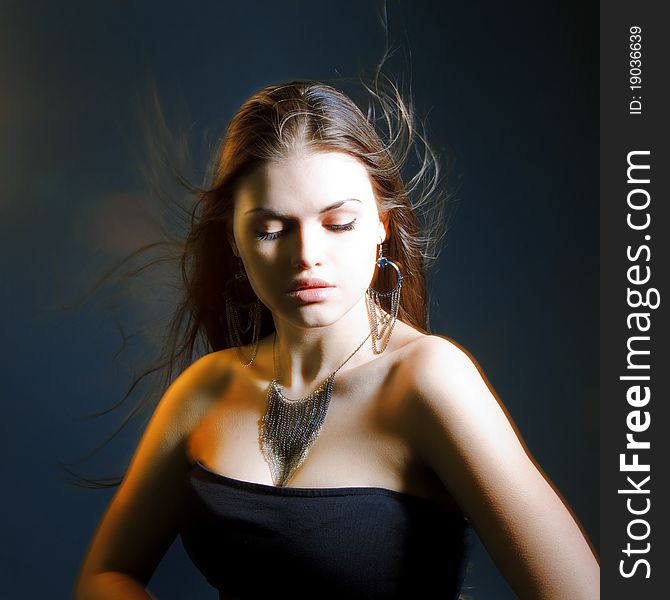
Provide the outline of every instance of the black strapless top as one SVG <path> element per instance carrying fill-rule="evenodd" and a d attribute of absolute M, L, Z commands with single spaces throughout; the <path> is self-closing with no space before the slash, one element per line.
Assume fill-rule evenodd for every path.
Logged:
<path fill-rule="evenodd" d="M 295 600 L 311 598 L 381 599 L 418 598 L 457 598 L 464 577 L 465 565 L 471 541 L 471 527 L 462 513 L 451 511 L 435 501 L 388 489 L 375 487 L 313 488 L 288 488 L 238 480 L 214 472 L 196 461 L 189 472 L 187 502 L 181 517 L 179 533 L 187 553 L 212 586 L 218 589 L 220 600 L 266 599 L 285 595 Z"/>

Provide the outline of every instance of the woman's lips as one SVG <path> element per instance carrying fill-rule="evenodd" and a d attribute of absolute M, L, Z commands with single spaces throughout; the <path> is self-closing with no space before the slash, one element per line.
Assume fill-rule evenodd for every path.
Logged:
<path fill-rule="evenodd" d="M 288 292 L 288 296 L 296 299 L 303 303 L 319 302 L 327 299 L 331 294 L 335 287 L 330 286 L 328 287 L 312 287 L 295 290 Z"/>

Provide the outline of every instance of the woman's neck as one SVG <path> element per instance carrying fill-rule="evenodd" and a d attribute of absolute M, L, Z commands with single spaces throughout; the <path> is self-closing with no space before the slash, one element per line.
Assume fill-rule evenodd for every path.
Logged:
<path fill-rule="evenodd" d="M 327 326 L 306 328 L 275 318 L 276 340 L 273 339 L 276 364 L 274 375 L 288 397 L 302 397 L 313 391 L 321 382 L 346 361 L 343 369 L 351 368 L 369 361 L 373 356 L 370 343 L 364 344 L 347 362 L 348 358 L 371 332 L 364 298 L 337 321 Z"/>

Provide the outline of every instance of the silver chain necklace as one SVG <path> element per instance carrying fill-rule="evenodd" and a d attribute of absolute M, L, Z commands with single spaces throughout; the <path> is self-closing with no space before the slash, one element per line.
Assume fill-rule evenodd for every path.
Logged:
<path fill-rule="evenodd" d="M 334 371 L 319 385 L 317 389 L 305 397 L 297 399 L 290 399 L 284 396 L 277 379 L 278 367 L 275 351 L 276 331 L 273 342 L 274 377 L 268 388 L 266 411 L 261 420 L 260 443 L 263 454 L 270 467 L 273 481 L 276 486 L 285 486 L 289 479 L 307 457 L 308 451 L 320 432 L 331 399 L 335 375 L 362 346 L 371 337 L 372 331 L 338 368 Z"/>

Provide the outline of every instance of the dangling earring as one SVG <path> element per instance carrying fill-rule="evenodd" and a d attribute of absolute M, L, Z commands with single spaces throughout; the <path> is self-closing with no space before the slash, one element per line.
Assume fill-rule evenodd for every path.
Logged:
<path fill-rule="evenodd" d="M 238 301 L 239 295 L 235 289 L 242 281 L 248 281 L 242 262 L 239 258 L 239 271 L 226 283 L 224 291 L 226 308 L 226 315 L 228 330 L 228 342 L 231 347 L 236 347 L 240 361 L 243 367 L 249 367 L 253 362 L 257 354 L 260 336 L 261 310 L 260 300 L 256 298 L 252 303 L 242 303 Z M 253 326 L 253 331 L 251 343 L 252 347 L 252 355 L 250 361 L 245 364 L 241 349 L 242 344 L 241 334 L 247 334 Z M 245 327 L 241 329 L 239 313 L 240 309 L 247 309 L 247 318 Z"/>
<path fill-rule="evenodd" d="M 379 354 L 383 353 L 389 343 L 392 331 L 398 314 L 403 277 L 397 265 L 383 256 L 382 244 L 379 244 L 379 252 L 376 264 L 380 269 L 390 265 L 395 269 L 397 276 L 397 282 L 395 286 L 392 290 L 385 292 L 380 292 L 374 289 L 370 286 L 366 293 L 366 303 L 372 335 L 372 349 L 375 354 Z M 381 299 L 382 297 L 391 299 L 391 315 L 382 306 Z M 381 349 L 376 345 L 384 338 Z M 378 320 L 377 313 L 378 308 L 380 315 Z M 381 329 L 379 326 L 379 320 L 381 320 Z"/>

